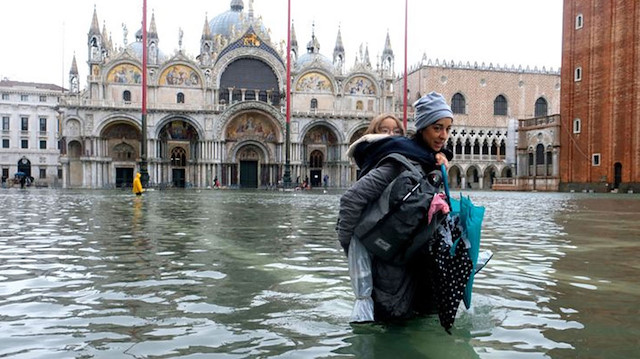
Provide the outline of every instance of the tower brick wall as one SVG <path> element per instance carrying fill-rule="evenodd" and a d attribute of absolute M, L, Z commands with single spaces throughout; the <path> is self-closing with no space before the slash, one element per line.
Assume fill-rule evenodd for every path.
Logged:
<path fill-rule="evenodd" d="M 615 189 L 640 191 L 640 94 L 638 90 L 640 58 L 640 4 L 635 0 L 612 1 L 606 0 L 564 0 L 561 107 L 561 147 L 560 162 L 561 190 L 606 190 Z"/>

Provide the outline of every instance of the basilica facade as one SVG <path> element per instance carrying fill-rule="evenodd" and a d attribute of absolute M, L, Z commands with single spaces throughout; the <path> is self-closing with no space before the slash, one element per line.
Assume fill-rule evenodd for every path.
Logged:
<path fill-rule="evenodd" d="M 205 17 L 198 56 L 189 56 L 181 47 L 170 56 L 160 50 L 155 17 L 151 17 L 147 36 L 148 58 L 148 112 L 146 129 L 141 127 L 142 73 L 142 31 L 137 32 L 135 41 L 118 49 L 114 48 L 105 28 L 100 29 L 96 9 L 93 15 L 87 41 L 89 74 L 86 88 L 80 89 L 75 58 L 70 73 L 71 95 L 61 99 L 61 160 L 64 187 L 101 188 L 129 185 L 139 166 L 142 131 L 146 131 L 150 184 L 180 187 L 208 187 L 217 179 L 222 186 L 252 188 L 276 185 L 282 181 L 285 163 L 286 123 L 286 49 L 270 40 L 269 32 L 251 8 L 245 9 L 242 1 L 233 0 L 229 10 L 209 20 Z M 332 60 L 319 53 L 320 44 L 313 32 L 306 46 L 299 46 L 292 28 L 292 52 L 290 146 L 291 179 L 294 183 L 308 180 L 312 186 L 318 186 L 326 175 L 331 187 L 346 187 L 354 181 L 356 169 L 345 157 L 347 146 L 361 136 L 374 114 L 393 110 L 393 53 L 387 36 L 385 50 L 377 68 L 373 68 L 366 49 L 361 51 L 352 67 L 347 69 L 341 35 L 338 28 Z"/>

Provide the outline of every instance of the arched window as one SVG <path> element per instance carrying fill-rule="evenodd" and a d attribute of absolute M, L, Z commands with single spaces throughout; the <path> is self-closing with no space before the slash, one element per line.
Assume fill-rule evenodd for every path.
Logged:
<path fill-rule="evenodd" d="M 473 154 L 475 155 L 480 154 L 480 148 L 479 141 L 476 139 L 473 146 Z"/>
<path fill-rule="evenodd" d="M 183 103 L 185 102 L 185 98 L 183 93 L 179 92 L 177 95 L 177 103 Z"/>
<path fill-rule="evenodd" d="M 184 148 L 180 147 L 176 147 L 172 149 L 171 154 L 171 165 L 174 166 L 179 166 L 181 167 L 186 166 L 186 152 Z"/>
<path fill-rule="evenodd" d="M 219 103 L 221 104 L 225 104 L 228 102 L 229 98 L 229 91 L 226 89 L 221 89 L 219 93 Z"/>
<path fill-rule="evenodd" d="M 455 149 L 455 154 L 461 154 L 463 153 L 462 146 L 460 139 L 459 138 L 456 142 Z"/>
<path fill-rule="evenodd" d="M 543 98 L 541 97 L 536 100 L 535 105 L 535 117 L 543 117 L 548 115 L 548 113 L 547 106 L 548 108 L 547 101 Z"/>
<path fill-rule="evenodd" d="M 233 103 L 238 102 L 242 100 L 242 91 L 239 89 L 234 89 L 232 93 L 232 101 Z"/>
<path fill-rule="evenodd" d="M 498 147 L 495 140 L 492 142 L 491 149 L 491 155 L 495 156 L 496 155 L 498 154 Z"/>
<path fill-rule="evenodd" d="M 117 159 L 118 160 L 130 160 L 135 159 L 134 156 L 135 151 L 133 147 L 130 145 L 126 143 L 121 143 L 113 147 L 113 158 Z"/>
<path fill-rule="evenodd" d="M 538 144 L 536 147 L 536 165 L 543 165 L 544 163 L 545 158 L 544 155 L 544 147 L 542 144 Z"/>
<path fill-rule="evenodd" d="M 466 103 L 465 99 L 463 95 L 459 93 L 456 93 L 452 98 L 452 102 L 451 106 L 452 108 L 452 112 L 455 114 L 465 114 Z"/>
<path fill-rule="evenodd" d="M 316 110 L 318 106 L 318 102 L 317 99 L 313 98 L 312 100 L 311 98 L 310 106 L 311 110 Z"/>
<path fill-rule="evenodd" d="M 507 114 L 507 102 L 506 98 L 502 95 L 498 95 L 494 101 L 494 115 L 499 116 L 506 116 Z"/>
<path fill-rule="evenodd" d="M 129 90 L 125 90 L 123 93 L 123 101 L 126 103 L 130 103 L 131 101 L 131 92 Z"/>
<path fill-rule="evenodd" d="M 478 172 L 476 168 L 472 168 L 472 178 L 474 183 L 477 183 L 479 180 Z"/>
<path fill-rule="evenodd" d="M 482 154 L 484 155 L 488 155 L 489 153 L 489 149 L 486 139 L 483 143 L 482 148 Z"/>
<path fill-rule="evenodd" d="M 471 144 L 469 139 L 467 139 L 464 146 L 464 154 L 471 154 Z"/>
<path fill-rule="evenodd" d="M 310 167 L 313 168 L 320 168 L 322 167 L 323 159 L 323 155 L 321 151 L 317 150 L 314 150 L 310 155 Z"/>

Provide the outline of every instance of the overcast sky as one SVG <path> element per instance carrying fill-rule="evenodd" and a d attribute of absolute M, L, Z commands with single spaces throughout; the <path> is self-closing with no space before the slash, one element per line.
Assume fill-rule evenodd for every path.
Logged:
<path fill-rule="evenodd" d="M 470 62 L 543 67 L 557 69 L 561 64 L 562 22 L 562 0 L 409 0 L 408 35 L 408 67 L 418 63 L 425 52 L 428 58 Z M 81 85 L 85 87 L 87 72 L 87 37 L 95 4 L 101 29 L 105 22 L 115 46 L 123 46 L 122 23 L 128 25 L 128 43 L 134 42 L 134 33 L 141 28 L 142 0 L 24 0 L 3 2 L 0 26 L 0 77 L 20 81 L 52 83 L 68 87 L 68 75 L 73 54 L 77 56 Z M 387 31 L 390 35 L 397 73 L 402 72 L 404 61 L 404 0 L 291 0 L 291 13 L 301 53 L 305 50 L 315 21 L 315 33 L 320 43 L 320 52 L 331 59 L 339 25 L 341 29 L 345 49 L 347 69 L 353 64 L 360 44 L 368 45 L 373 67 L 382 51 Z M 184 31 L 183 50 L 194 57 L 198 53 L 205 15 L 210 19 L 230 8 L 231 0 L 147 0 L 148 22 L 154 10 L 159 38 L 159 47 L 166 54 L 173 54 L 178 47 L 179 27 Z M 276 43 L 286 39 L 287 23 L 287 0 L 254 0 L 254 11 L 271 31 L 272 41 Z M 245 12 L 248 8 L 249 0 L 244 0 Z"/>

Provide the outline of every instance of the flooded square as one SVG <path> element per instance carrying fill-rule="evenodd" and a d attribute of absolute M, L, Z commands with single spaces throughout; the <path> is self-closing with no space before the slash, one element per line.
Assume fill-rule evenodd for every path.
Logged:
<path fill-rule="evenodd" d="M 627 194 L 466 192 L 476 204 L 487 206 L 481 248 L 493 250 L 494 257 L 476 277 L 471 310 L 459 309 L 452 336 L 442 330 L 436 316 L 414 319 L 402 325 L 349 325 L 353 299 L 346 259 L 336 239 L 335 227 L 341 191 L 288 192 L 215 190 L 172 190 L 147 192 L 141 199 L 124 190 L 82 190 L 7 189 L 0 191 L 0 357 L 33 358 L 193 357 L 258 358 L 308 358 L 331 357 L 380 358 L 396 357 L 413 358 L 529 358 L 636 357 L 640 352 L 640 308 L 640 264 L 640 195 Z"/>

